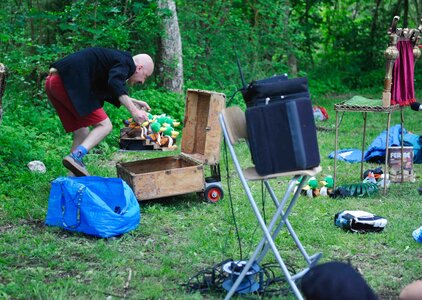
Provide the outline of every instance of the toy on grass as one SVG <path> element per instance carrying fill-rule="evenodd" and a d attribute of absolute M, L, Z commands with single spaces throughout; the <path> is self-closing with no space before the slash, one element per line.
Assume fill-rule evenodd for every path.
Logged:
<path fill-rule="evenodd" d="M 338 186 L 330 195 L 330 197 L 335 198 L 353 197 L 357 197 L 372 196 L 378 194 L 379 190 L 378 186 L 376 183 L 369 182 L 365 183 L 361 183 Z"/>
<path fill-rule="evenodd" d="M 313 111 L 314 119 L 318 121 L 324 121 L 328 119 L 328 114 L 325 108 L 320 106 L 315 106 L 314 104 L 313 109 Z"/>
<path fill-rule="evenodd" d="M 372 183 L 376 184 L 377 182 L 377 180 L 375 178 L 374 172 L 370 171 L 367 175 L 363 181 L 363 183 Z"/>
<path fill-rule="evenodd" d="M 369 169 L 364 172 L 363 177 L 364 178 L 366 178 L 371 171 L 373 173 L 376 180 L 378 181 L 383 173 L 382 168 L 383 167 L 379 167 L 374 169 Z"/>
<path fill-rule="evenodd" d="M 326 176 L 323 180 L 319 182 L 323 185 L 322 186 L 320 189 L 320 195 L 325 197 L 332 193 L 334 185 L 334 180 L 332 176 L 330 175 Z"/>
<path fill-rule="evenodd" d="M 320 193 L 320 191 L 318 187 L 318 182 L 316 178 L 314 177 L 310 177 L 308 181 L 306 186 L 303 189 L 304 193 L 307 197 L 312 198 L 317 197 Z"/>
<path fill-rule="evenodd" d="M 390 184 L 389 174 L 381 174 L 381 175 L 377 183 L 378 187 L 383 189 L 386 184 L 387 188 L 391 185 Z"/>

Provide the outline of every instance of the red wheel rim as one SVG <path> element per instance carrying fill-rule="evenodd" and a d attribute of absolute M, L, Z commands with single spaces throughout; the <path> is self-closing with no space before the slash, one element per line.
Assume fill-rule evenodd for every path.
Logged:
<path fill-rule="evenodd" d="M 221 198 L 221 193 L 219 189 L 215 188 L 212 188 L 208 191 L 207 196 L 208 200 L 212 202 L 216 202 L 220 200 Z"/>

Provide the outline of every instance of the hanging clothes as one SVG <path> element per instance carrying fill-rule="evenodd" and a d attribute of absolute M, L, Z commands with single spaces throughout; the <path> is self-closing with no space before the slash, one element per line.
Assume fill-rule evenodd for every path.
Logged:
<path fill-rule="evenodd" d="M 399 55 L 394 64 L 392 72 L 392 77 L 393 79 L 391 93 L 391 104 L 394 105 L 398 104 L 401 106 L 408 106 L 415 101 L 414 82 L 414 64 L 413 47 L 411 41 L 407 40 L 399 40 L 397 43 L 397 48 L 399 52 Z"/>

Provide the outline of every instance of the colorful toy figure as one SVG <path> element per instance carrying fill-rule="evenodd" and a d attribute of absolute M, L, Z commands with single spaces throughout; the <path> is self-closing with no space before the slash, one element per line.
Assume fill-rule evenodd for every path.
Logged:
<path fill-rule="evenodd" d="M 332 193 L 332 192 L 334 185 L 334 180 L 332 176 L 330 175 L 326 176 L 323 180 L 319 182 L 323 185 L 322 186 L 320 190 L 320 195 L 323 196 L 327 196 Z"/>
<path fill-rule="evenodd" d="M 180 133 L 173 128 L 180 125 L 180 122 L 175 121 L 174 119 L 164 114 L 160 115 L 153 115 L 149 113 L 148 115 L 149 121 L 147 121 L 142 124 L 138 124 L 131 118 L 123 121 L 124 125 L 132 129 L 132 130 L 126 132 L 127 135 L 132 138 L 138 138 L 142 140 L 148 139 L 153 143 L 158 145 L 162 147 L 168 147 L 174 149 L 178 147 L 175 144 L 175 139 Z"/>
<path fill-rule="evenodd" d="M 316 178 L 315 177 L 311 177 L 308 181 L 306 186 L 303 189 L 304 192 L 307 197 L 312 198 L 317 197 L 320 193 L 320 191 L 318 187 L 318 182 Z"/>
<path fill-rule="evenodd" d="M 363 180 L 363 183 L 377 183 L 376 179 L 375 178 L 374 172 L 368 172 L 368 173 L 367 177 Z"/>

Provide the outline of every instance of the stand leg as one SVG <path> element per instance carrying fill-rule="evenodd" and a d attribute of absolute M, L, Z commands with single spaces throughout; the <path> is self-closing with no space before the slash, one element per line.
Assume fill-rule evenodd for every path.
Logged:
<path fill-rule="evenodd" d="M 389 137 L 391 118 L 391 112 L 388 112 L 387 117 L 387 124 L 386 141 L 386 145 L 385 160 L 385 164 L 384 187 L 384 194 L 388 193 L 387 192 L 387 188 L 386 179 L 388 172 L 389 174 L 388 166 L 388 162 L 389 152 L 388 148 L 389 142 Z"/>
<path fill-rule="evenodd" d="M 363 118 L 364 122 L 363 127 L 363 134 L 362 149 L 361 164 L 360 173 L 360 177 L 362 181 L 363 179 L 363 169 L 364 157 L 364 153 L 366 141 L 366 126 L 367 116 L 367 112 L 363 112 Z"/>
<path fill-rule="evenodd" d="M 337 161 L 338 141 L 338 137 L 339 125 L 338 111 L 336 111 L 336 123 L 335 130 L 336 128 L 335 137 L 335 144 L 334 161 L 333 179 L 333 190 L 335 190 L 336 186 L 336 179 Z"/>

